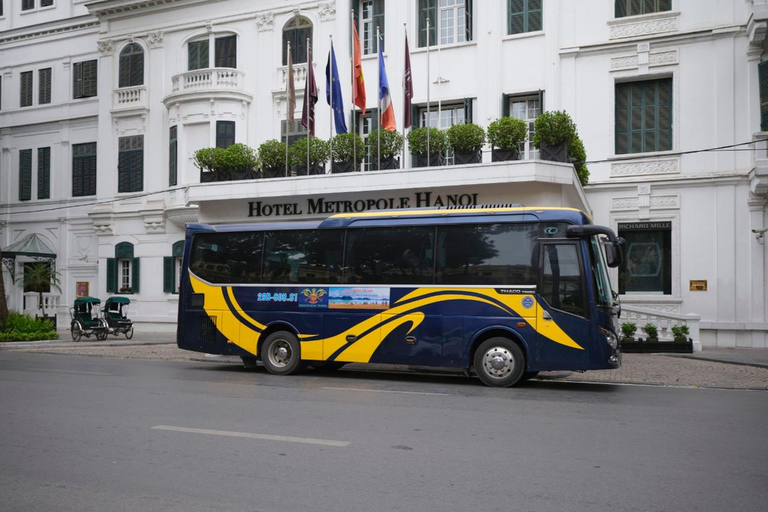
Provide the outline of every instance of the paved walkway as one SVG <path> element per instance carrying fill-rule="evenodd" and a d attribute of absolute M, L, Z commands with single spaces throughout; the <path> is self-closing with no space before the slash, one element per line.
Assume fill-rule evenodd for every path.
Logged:
<path fill-rule="evenodd" d="M 555 380 L 678 386 L 768 390 L 768 349 L 704 348 L 702 352 L 691 354 L 625 354 L 622 367 L 617 370 L 579 372 L 554 372 L 542 374 L 541 378 Z M 93 338 L 83 338 L 78 344 L 72 341 L 68 331 L 61 332 L 61 340 L 17 343 L 0 343 L 0 350 L 14 350 L 34 352 L 61 353 L 109 357 L 214 362 L 225 364 L 240 364 L 239 358 L 214 356 L 180 350 L 175 346 L 175 333 L 146 333 L 138 330 L 130 341 L 122 337 L 111 336 L 101 343 Z M 393 369 L 384 365 L 371 365 L 365 367 L 375 370 Z M 397 367 L 397 371 L 412 371 L 407 367 Z"/>

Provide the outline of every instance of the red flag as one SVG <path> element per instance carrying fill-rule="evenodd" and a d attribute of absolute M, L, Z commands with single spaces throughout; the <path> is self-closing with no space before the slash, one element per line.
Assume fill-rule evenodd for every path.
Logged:
<path fill-rule="evenodd" d="M 357 32 L 356 23 L 353 22 L 353 56 L 354 78 L 354 82 L 352 94 L 353 96 L 353 104 L 357 106 L 361 109 L 363 116 L 366 112 L 366 95 L 364 79 L 362 65 L 360 40 Z"/>
<path fill-rule="evenodd" d="M 311 47 L 308 47 L 307 71 L 307 75 L 305 83 L 305 99 L 302 114 L 302 125 L 308 129 L 311 136 L 315 137 L 315 105 L 318 100 L 318 94 L 313 69 L 312 52 Z"/>
<path fill-rule="evenodd" d="M 412 125 L 412 108 L 411 106 L 413 94 L 413 86 L 408 39 L 406 33 L 405 38 L 405 56 L 404 87 L 404 128 L 410 128 Z"/>
<path fill-rule="evenodd" d="M 294 114 L 296 103 L 294 79 L 294 75 L 290 42 L 288 44 L 288 55 L 286 84 L 287 106 L 287 114 L 286 118 L 289 123 L 294 121 Z"/>

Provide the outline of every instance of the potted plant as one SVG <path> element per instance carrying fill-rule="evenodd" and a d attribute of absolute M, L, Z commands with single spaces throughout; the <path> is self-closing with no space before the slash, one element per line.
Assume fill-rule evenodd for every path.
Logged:
<path fill-rule="evenodd" d="M 224 150 L 221 156 L 220 161 L 221 170 L 224 170 L 228 179 L 235 180 L 253 179 L 257 177 L 258 159 L 255 151 L 247 145 L 240 143 L 236 143 Z"/>
<path fill-rule="evenodd" d="M 473 123 L 452 125 L 447 131 L 447 136 L 449 144 L 454 152 L 454 159 L 456 164 L 465 164 L 480 163 L 482 160 L 482 148 L 485 142 L 485 132 L 482 127 Z"/>
<path fill-rule="evenodd" d="M 200 177 L 200 182 L 203 183 L 219 181 L 219 172 L 221 168 L 221 162 L 224 150 L 221 148 L 213 148 L 203 148 L 196 151 L 194 157 L 194 165 L 199 168 L 201 172 Z"/>
<path fill-rule="evenodd" d="M 368 134 L 365 142 L 370 152 L 371 158 L 371 168 L 375 170 L 380 170 L 399 169 L 400 167 L 398 156 L 402 150 L 403 142 L 403 138 L 401 134 L 396 131 L 391 131 L 383 129 L 377 129 Z"/>
<path fill-rule="evenodd" d="M 528 132 L 528 126 L 526 122 L 522 120 L 510 117 L 504 117 L 494 121 L 488 126 L 488 140 L 492 147 L 492 162 L 519 160 L 519 146 L 526 140 Z"/>
<path fill-rule="evenodd" d="M 259 147 L 259 155 L 263 176 L 266 178 L 281 177 L 286 176 L 286 164 L 287 160 L 286 145 L 284 142 L 273 139 L 262 143 Z"/>
<path fill-rule="evenodd" d="M 682 343 L 689 341 L 688 337 L 690 332 L 689 331 L 689 327 L 686 325 L 678 326 L 676 325 L 671 328 L 675 342 Z"/>
<path fill-rule="evenodd" d="M 621 325 L 622 334 L 623 334 L 622 342 L 634 342 L 634 335 L 637 329 L 637 327 L 635 323 L 628 322 Z"/>
<path fill-rule="evenodd" d="M 644 326 L 644 330 L 647 335 L 647 342 L 658 342 L 658 329 L 654 324 L 648 323 Z"/>
<path fill-rule="evenodd" d="M 568 147 L 568 152 L 580 182 L 583 185 L 588 184 L 589 178 L 589 172 L 586 163 L 586 153 L 583 142 L 577 134 Z"/>
<path fill-rule="evenodd" d="M 289 149 L 289 163 L 291 164 L 292 172 L 297 175 L 312 175 L 325 173 L 325 164 L 329 158 L 329 149 L 327 141 L 312 137 L 303 137 L 292 144 Z M 307 166 L 308 156 L 307 155 L 309 149 L 309 169 Z"/>
<path fill-rule="evenodd" d="M 348 133 L 333 136 L 331 147 L 331 173 L 345 173 L 359 170 L 360 164 L 364 161 L 366 150 L 362 138 L 356 134 Z"/>
<path fill-rule="evenodd" d="M 541 159 L 560 162 L 569 162 L 568 155 L 568 145 L 576 135 L 576 128 L 570 116 L 564 111 L 547 111 L 538 116 L 535 121 L 534 145 L 541 150 Z"/>
<path fill-rule="evenodd" d="M 444 164 L 444 153 L 447 148 L 447 142 L 445 132 L 435 128 L 420 127 L 413 130 L 407 136 L 411 154 L 415 155 L 416 167 L 436 166 L 440 166 Z M 429 133 L 429 144 L 428 139 L 427 133 Z"/>
<path fill-rule="evenodd" d="M 56 316 L 48 317 L 45 308 L 45 302 L 42 295 L 53 289 L 61 293 L 60 280 L 60 276 L 51 263 L 47 262 L 37 262 L 25 266 L 24 272 L 15 278 L 18 285 L 38 294 L 38 304 L 42 312 L 43 318 L 51 318 L 56 326 Z"/>

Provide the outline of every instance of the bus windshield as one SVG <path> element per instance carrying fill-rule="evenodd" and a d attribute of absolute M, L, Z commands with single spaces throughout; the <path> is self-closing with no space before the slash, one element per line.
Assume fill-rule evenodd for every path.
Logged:
<path fill-rule="evenodd" d="M 592 272 L 595 282 L 597 297 L 597 304 L 600 306 L 613 306 L 613 295 L 607 270 L 607 266 L 602 248 L 597 235 L 590 238 L 590 257 L 592 268 Z"/>

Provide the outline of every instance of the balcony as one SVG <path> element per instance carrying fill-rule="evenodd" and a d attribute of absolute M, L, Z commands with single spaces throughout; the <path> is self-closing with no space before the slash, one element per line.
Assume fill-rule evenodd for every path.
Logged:
<path fill-rule="evenodd" d="M 147 99 L 148 95 L 146 86 L 141 86 L 127 87 L 114 90 L 113 95 L 113 102 L 112 113 L 116 115 L 124 115 L 139 114 L 148 112 L 148 104 Z"/>
<path fill-rule="evenodd" d="M 243 72 L 233 68 L 206 68 L 182 73 L 172 77 L 172 93 L 164 98 L 164 102 L 167 108 L 174 103 L 195 100 L 203 98 L 213 98 L 234 99 L 238 101 L 246 101 L 250 103 L 253 96 L 245 92 L 245 76 Z"/>

